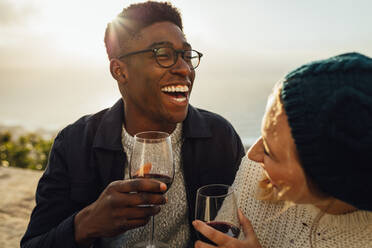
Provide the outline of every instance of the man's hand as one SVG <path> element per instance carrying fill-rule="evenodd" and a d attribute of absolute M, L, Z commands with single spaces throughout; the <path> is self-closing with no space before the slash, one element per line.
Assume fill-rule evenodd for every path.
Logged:
<path fill-rule="evenodd" d="M 240 222 L 242 226 L 245 237 L 244 240 L 239 240 L 235 238 L 229 236 L 221 232 L 220 232 L 201 221 L 197 220 L 192 223 L 195 229 L 201 233 L 206 237 L 219 246 L 216 247 L 231 248 L 262 248 L 255 234 L 252 226 L 249 220 L 244 216 L 240 210 L 238 212 Z M 205 243 L 201 241 L 196 241 L 194 248 L 215 248 L 215 246 Z"/>
<path fill-rule="evenodd" d="M 166 203 L 166 198 L 162 195 L 166 190 L 166 185 L 158 181 L 150 179 L 135 179 L 131 180 L 122 180 L 113 182 L 107 186 L 96 201 L 79 212 L 75 217 L 74 223 L 75 225 L 75 239 L 80 247 L 89 247 L 96 237 L 108 237 L 117 235 L 131 229 L 145 225 L 149 221 L 150 217 L 159 213 L 161 205 Z M 153 206 L 140 207 L 138 205 L 151 205 Z"/>

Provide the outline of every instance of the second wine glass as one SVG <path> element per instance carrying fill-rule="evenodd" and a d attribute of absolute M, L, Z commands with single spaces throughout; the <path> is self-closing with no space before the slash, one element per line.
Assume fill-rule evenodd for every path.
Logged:
<path fill-rule="evenodd" d="M 240 231 L 240 223 L 238 219 L 238 211 L 236 199 L 233 189 L 229 185 L 217 184 L 210 184 L 212 185 L 207 185 L 200 188 L 197 191 L 195 214 L 195 219 L 203 221 L 208 225 L 217 230 L 225 234 L 235 238 L 239 237 Z M 217 245 L 203 235 L 201 233 L 197 232 L 199 240 L 213 245 Z"/>
<path fill-rule="evenodd" d="M 134 141 L 132 153 L 129 165 L 129 174 L 132 179 L 136 178 L 155 179 L 167 184 L 167 190 L 169 189 L 173 181 L 175 171 L 174 166 L 171 141 L 169 134 L 164 132 L 152 131 L 138 133 L 134 137 Z M 150 235 L 150 239 L 135 245 L 135 247 L 154 248 L 170 247 L 164 243 L 155 240 L 154 235 L 154 217 L 152 217 Z"/>

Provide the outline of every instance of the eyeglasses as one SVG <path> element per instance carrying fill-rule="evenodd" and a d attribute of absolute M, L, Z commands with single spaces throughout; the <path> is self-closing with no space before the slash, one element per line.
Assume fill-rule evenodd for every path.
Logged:
<path fill-rule="evenodd" d="M 186 61 L 190 68 L 191 69 L 193 70 L 198 67 L 199 63 L 200 63 L 200 59 L 203 55 L 203 54 L 195 50 L 177 50 L 171 47 L 161 47 L 159 48 L 155 48 L 137 51 L 128 53 L 117 57 L 120 60 L 126 57 L 137 54 L 149 52 L 153 52 L 156 61 L 161 67 L 166 68 L 172 67 L 175 63 L 176 64 L 179 56 L 178 56 L 180 53 L 184 61 Z"/>

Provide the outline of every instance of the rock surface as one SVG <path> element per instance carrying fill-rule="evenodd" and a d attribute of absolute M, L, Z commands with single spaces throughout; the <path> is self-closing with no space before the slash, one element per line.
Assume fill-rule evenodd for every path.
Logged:
<path fill-rule="evenodd" d="M 8 168 L 0 166 L 0 247 L 4 247 L 11 248 L 20 247 L 20 241 L 27 227 L 30 215 L 35 203 L 34 197 L 37 184 L 42 172 L 16 168 Z"/>

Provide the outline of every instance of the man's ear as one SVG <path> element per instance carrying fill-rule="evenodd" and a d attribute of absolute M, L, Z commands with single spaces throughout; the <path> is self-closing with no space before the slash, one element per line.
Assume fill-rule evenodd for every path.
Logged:
<path fill-rule="evenodd" d="M 127 81 L 127 71 L 126 64 L 115 58 L 114 58 L 110 60 L 110 70 L 112 77 L 118 81 L 118 83 L 126 83 Z"/>

